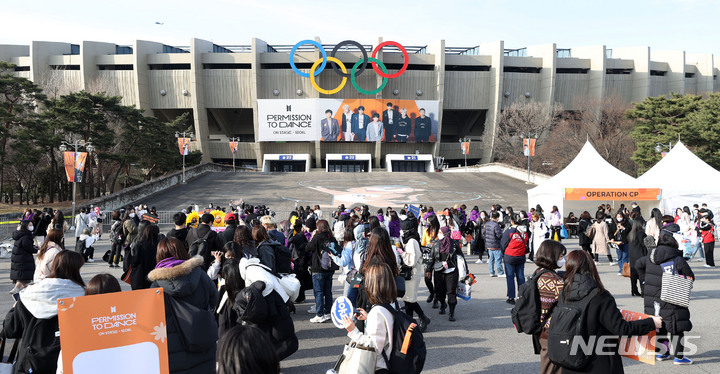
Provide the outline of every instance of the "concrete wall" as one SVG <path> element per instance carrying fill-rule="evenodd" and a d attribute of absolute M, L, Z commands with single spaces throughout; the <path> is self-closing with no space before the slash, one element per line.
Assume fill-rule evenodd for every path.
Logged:
<path fill-rule="evenodd" d="M 88 201 L 85 205 L 91 205 L 98 206 L 104 211 L 111 211 L 118 208 L 145 200 L 152 195 L 164 191 L 182 183 L 182 171 L 180 171 L 131 187 L 127 188 L 115 193 Z M 187 181 L 209 172 L 232 172 L 232 166 L 221 165 L 212 163 L 206 163 L 187 168 L 185 173 Z M 241 172 L 246 170 L 238 168 Z"/>

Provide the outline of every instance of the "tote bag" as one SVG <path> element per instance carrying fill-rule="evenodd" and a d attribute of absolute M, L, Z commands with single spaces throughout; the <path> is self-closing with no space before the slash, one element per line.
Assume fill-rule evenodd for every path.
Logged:
<path fill-rule="evenodd" d="M 672 263 L 670 262 L 662 264 L 662 268 L 666 268 L 666 266 L 672 266 L 672 272 L 664 272 L 662 276 L 662 285 L 660 299 L 665 302 L 684 307 L 689 307 L 689 299 L 691 290 L 693 287 L 693 279 L 679 274 L 676 272 L 677 259 Z"/>
<path fill-rule="evenodd" d="M 375 372 L 377 359 L 377 353 L 373 347 L 367 347 L 360 345 L 355 342 L 345 345 L 343 353 L 336 363 L 334 369 L 337 374 L 374 374 Z"/>

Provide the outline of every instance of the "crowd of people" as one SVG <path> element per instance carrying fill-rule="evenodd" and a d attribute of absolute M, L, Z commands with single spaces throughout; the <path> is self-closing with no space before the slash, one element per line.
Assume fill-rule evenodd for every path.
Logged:
<path fill-rule="evenodd" d="M 82 208 L 74 221 L 76 240 L 74 251 L 66 251 L 64 236 L 69 229 L 62 212 L 49 209 L 25 213 L 14 236 L 11 275 L 18 301 L 5 319 L 4 337 L 21 339 L 27 346 L 54 344 L 57 327 L 56 299 L 93 293 L 121 291 L 116 278 L 103 273 L 85 285 L 79 271 L 84 262 L 93 262 L 95 240 L 101 240 L 105 223 L 111 248 L 103 257 L 110 268 L 123 267 L 123 277 L 133 290 L 160 287 L 177 305 L 189 305 L 205 313 L 187 321 L 172 314 L 175 308 L 166 308 L 171 373 L 212 373 L 279 372 L 280 362 L 298 350 L 299 342 L 291 315 L 311 290 L 310 323 L 330 322 L 334 279 L 339 281 L 356 314 L 342 321 L 352 341 L 371 345 L 378 352 L 391 353 L 394 310 L 415 317 L 420 333 L 428 330 L 432 321 L 417 298 L 422 282 L 428 290 L 427 304 L 451 322 L 457 321 L 458 284 L 472 278 L 462 249 L 466 244 L 482 264 L 485 253 L 490 277 L 506 277 L 507 303 L 514 305 L 528 278 L 540 296 L 540 329 L 532 333 L 536 353 L 541 355 L 541 373 L 623 371 L 619 354 L 593 355 L 585 368 L 564 369 L 552 360 L 552 315 L 559 305 L 587 300 L 588 330 L 591 335 L 641 335 L 658 328 L 661 346 L 657 359 L 673 357 L 677 365 L 693 362 L 683 355 L 682 338 L 692 327 L 688 308 L 661 301 L 663 264 L 671 261 L 677 274 L 695 278 L 688 261 L 698 253 L 713 268 L 714 228 L 712 212 L 705 207 L 678 209 L 676 216 L 664 215 L 656 208 L 645 221 L 637 204 L 616 210 L 602 204 L 593 216 L 585 210 L 574 223 L 564 219 L 556 206 L 547 215 L 541 206 L 516 213 L 512 207 L 492 206 L 488 211 L 457 205 L 439 210 L 426 206 L 371 210 L 368 206 L 340 207 L 327 214 L 318 206 L 298 207 L 284 220 L 277 222 L 270 208 L 242 203 L 225 209 L 189 207 L 173 215 L 173 229 L 161 234 L 154 208 L 128 206 L 106 214 L 97 208 Z M 630 274 L 632 295 L 645 298 L 645 313 L 657 317 L 635 322 L 624 322 L 612 296 L 604 287 L 597 270 L 602 257 Z M 192 351 L 179 334 L 185 325 L 202 319 L 212 320 L 216 330 L 206 330 L 194 337 Z M 575 231 L 581 250 L 568 252 L 562 242 L 570 237 L 566 225 L 577 223 Z M 26 336 L 27 326 L 40 320 L 48 321 L 40 339 Z M 378 355 L 376 372 L 393 372 L 387 360 Z M 57 362 L 59 352 L 44 350 L 43 362 Z M 534 263 L 538 268 L 526 279 L 525 264 Z M 41 299 L 48 289 L 58 289 L 50 299 Z M 37 362 L 38 357 L 18 357 L 18 361 Z M 287 282 L 289 278 L 297 279 L 297 288 Z M 208 348 L 198 353 L 198 344 Z M 247 344 L 248 338 L 261 345 Z"/>

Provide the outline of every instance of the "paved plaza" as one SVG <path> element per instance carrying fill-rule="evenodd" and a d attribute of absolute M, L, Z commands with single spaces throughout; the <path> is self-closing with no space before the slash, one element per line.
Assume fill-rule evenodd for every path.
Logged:
<path fill-rule="evenodd" d="M 312 172 L 307 173 L 264 175 L 251 173 L 217 173 L 209 174 L 146 199 L 146 203 L 162 211 L 179 210 L 192 202 L 202 206 L 210 202 L 221 205 L 241 197 L 248 203 L 266 203 L 278 212 L 291 210 L 297 199 L 304 205 L 322 204 L 327 212 L 342 199 L 364 204 L 371 200 L 380 202 L 377 206 L 399 206 L 406 202 L 422 203 L 440 207 L 461 203 L 486 209 L 495 202 L 521 209 L 526 205 L 526 189 L 533 186 L 498 174 L 452 174 L 448 173 L 406 174 L 373 173 L 369 174 L 331 174 Z M 529 335 L 515 333 L 510 320 L 510 305 L 506 304 L 506 278 L 489 278 L 487 264 L 475 264 L 476 256 L 468 256 L 469 269 L 479 278 L 470 301 L 460 300 L 456 312 L 457 322 L 450 322 L 424 301 L 428 294 L 427 289 L 421 284 L 420 304 L 432 321 L 425 335 L 428 352 L 424 373 L 530 373 L 539 371 L 539 357 L 533 354 Z M 624 358 L 625 370 L 629 373 L 720 373 L 720 321 L 717 317 L 720 297 L 720 270 L 703 268 L 701 262 L 690 263 L 698 279 L 693 290 L 690 310 L 694 327 L 688 335 L 699 351 L 692 358 L 695 362 L 693 366 L 679 367 L 670 362 L 658 362 L 654 367 Z M 334 363 L 348 339 L 343 331 L 330 323 L 310 324 L 308 311 L 312 303 L 312 292 L 307 290 L 308 301 L 297 306 L 297 314 L 293 315 L 297 335 L 300 341 L 299 350 L 282 363 L 283 374 L 324 373 Z M 618 268 L 601 261 L 599 269 L 604 285 L 614 295 L 619 307 L 642 312 L 642 299 L 630 296 L 629 278 L 617 276 Z M 5 314 L 12 305 L 12 298 L 5 292 L 12 288 L 9 278 L 10 259 L 0 259 L 0 290 L 4 296 L 0 298 L 0 313 Z M 103 262 L 85 264 L 81 272 L 87 282 L 95 273 L 108 272 L 119 277 L 122 270 L 108 268 Z M 100 258 L 109 247 L 109 241 L 104 237 L 96 247 L 96 258 Z M 335 278 L 333 293 L 335 297 L 342 295 L 341 283 Z M 576 238 L 566 242 L 570 249 L 578 249 Z M 67 248 L 74 248 L 74 237 L 67 237 Z M 526 263 L 525 274 L 530 274 L 536 266 Z M 161 225 L 161 232 L 166 233 L 171 226 Z M 124 291 L 130 287 L 123 283 Z"/>

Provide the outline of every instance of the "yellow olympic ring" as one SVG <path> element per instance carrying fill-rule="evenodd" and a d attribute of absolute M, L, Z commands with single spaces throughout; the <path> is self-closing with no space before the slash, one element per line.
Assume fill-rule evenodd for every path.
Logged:
<path fill-rule="evenodd" d="M 309 73 L 311 81 L 312 86 L 319 92 L 323 94 L 329 95 L 334 94 L 340 91 L 345 85 L 347 81 L 347 77 L 343 77 L 341 82 L 337 88 L 331 90 L 327 90 L 322 88 L 316 83 L 315 78 L 315 71 L 319 64 L 323 62 L 323 58 L 318 59 L 312 66 Z M 343 63 L 338 59 L 334 57 L 327 57 L 327 61 L 334 62 L 339 65 L 343 73 L 347 73 L 347 70 Z"/>

